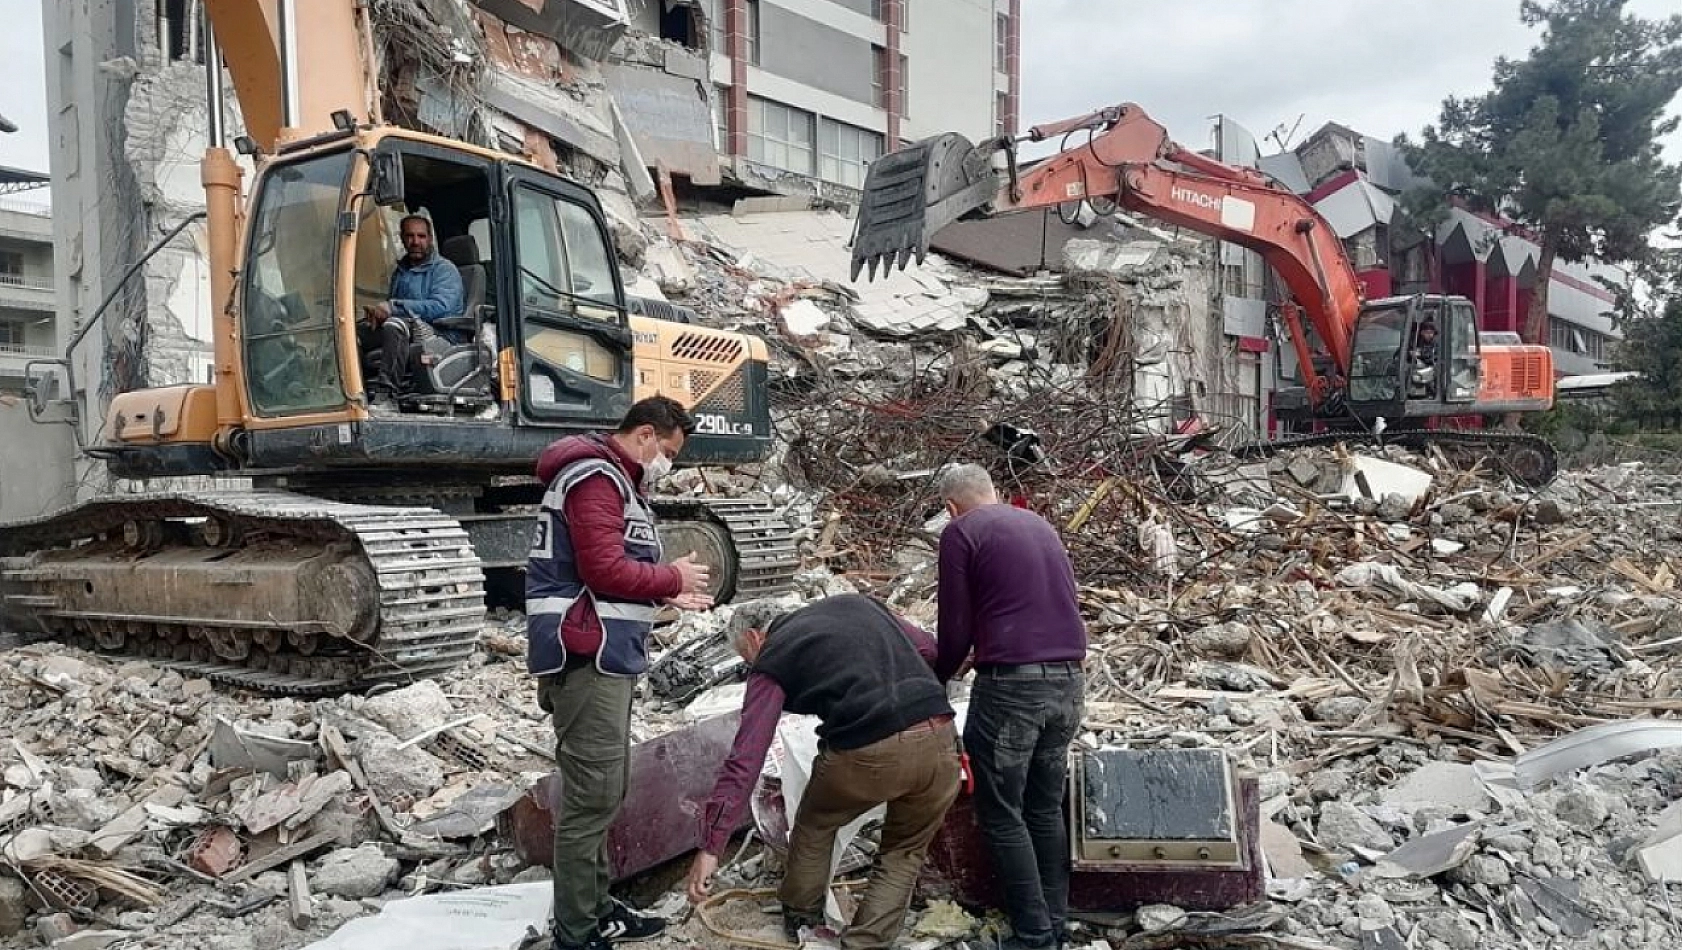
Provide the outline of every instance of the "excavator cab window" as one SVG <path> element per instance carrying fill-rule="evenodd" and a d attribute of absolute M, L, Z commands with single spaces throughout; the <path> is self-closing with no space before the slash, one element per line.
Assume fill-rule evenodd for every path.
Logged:
<path fill-rule="evenodd" d="M 604 421 L 616 411 L 629 390 L 630 334 L 613 253 L 601 215 L 569 187 L 533 172 L 516 174 L 511 192 L 513 263 L 509 271 L 517 302 L 522 358 L 522 393 L 525 410 L 536 420 Z"/>
<path fill-rule="evenodd" d="M 1447 351 L 1445 389 L 1445 401 L 1468 403 L 1475 400 L 1480 389 L 1482 364 L 1475 309 L 1468 300 L 1449 300 L 1447 308 L 1447 334 L 1443 342 Z"/>
<path fill-rule="evenodd" d="M 335 324 L 338 219 L 353 153 L 348 150 L 271 167 L 263 176 L 253 208 L 242 288 L 241 334 L 249 395 L 253 409 L 262 417 L 338 409 L 345 402 Z"/>
<path fill-rule="evenodd" d="M 1349 399 L 1355 403 L 1388 402 L 1403 398 L 1400 386 L 1404 342 L 1409 326 L 1409 312 L 1404 305 L 1370 307 L 1362 313 L 1354 336 L 1349 381 Z"/>

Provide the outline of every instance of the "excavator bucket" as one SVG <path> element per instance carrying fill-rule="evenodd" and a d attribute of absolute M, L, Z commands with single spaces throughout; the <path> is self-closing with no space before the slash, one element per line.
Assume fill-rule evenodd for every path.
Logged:
<path fill-rule="evenodd" d="M 922 263 L 935 234 L 949 224 L 991 203 L 998 191 L 997 176 L 990 164 L 990 151 L 977 148 L 961 134 L 949 133 L 925 139 L 873 161 L 869 167 L 852 241 L 851 275 L 854 280 L 867 267 L 871 279 L 876 278 L 878 263 L 884 276 L 895 266 L 903 269 L 913 258 Z"/>

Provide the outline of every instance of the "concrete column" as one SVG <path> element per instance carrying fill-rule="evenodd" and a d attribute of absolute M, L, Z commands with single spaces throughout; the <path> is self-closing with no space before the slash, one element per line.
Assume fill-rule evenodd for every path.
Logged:
<path fill-rule="evenodd" d="M 907 103 L 903 102 L 901 92 L 905 83 L 900 61 L 901 37 L 901 28 L 903 24 L 903 0 L 884 0 L 883 9 L 886 37 L 885 55 L 887 59 L 884 80 L 884 108 L 887 113 L 885 153 L 896 149 L 900 140 L 902 121 L 906 111 Z"/>
<path fill-rule="evenodd" d="M 749 26 L 746 0 L 726 0 L 726 43 L 731 65 L 731 84 L 725 106 L 727 130 L 726 152 L 732 156 L 745 156 L 747 152 L 747 83 Z"/>
<path fill-rule="evenodd" d="M 1013 136 L 1017 134 L 1020 127 L 1020 68 L 1021 0 L 1010 0 L 1009 17 L 1006 38 L 1006 69 L 1009 79 L 1009 86 L 1007 90 L 1006 133 Z"/>

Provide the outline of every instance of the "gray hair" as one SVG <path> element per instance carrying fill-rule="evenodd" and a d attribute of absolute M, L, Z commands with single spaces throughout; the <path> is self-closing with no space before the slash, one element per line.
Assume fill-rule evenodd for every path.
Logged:
<path fill-rule="evenodd" d="M 726 635 L 732 649 L 739 649 L 743 639 L 749 630 L 767 631 L 777 621 L 791 611 L 787 603 L 772 598 L 762 598 L 742 602 L 734 606 L 726 627 Z"/>
<path fill-rule="evenodd" d="M 956 502 L 960 504 L 977 504 L 996 499 L 997 495 L 990 475 L 986 469 L 976 464 L 965 463 L 948 465 L 939 473 L 937 485 L 942 502 Z"/>

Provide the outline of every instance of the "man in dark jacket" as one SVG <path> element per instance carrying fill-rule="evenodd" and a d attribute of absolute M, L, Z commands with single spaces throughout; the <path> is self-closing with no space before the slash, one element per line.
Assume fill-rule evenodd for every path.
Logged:
<path fill-rule="evenodd" d="M 1070 860 L 1062 806 L 1070 747 L 1082 723 L 1084 708 L 1083 662 L 1088 644 L 1072 565 L 1057 531 L 1036 513 L 1001 503 L 987 471 L 975 465 L 956 465 L 942 472 L 938 487 L 952 519 L 940 536 L 938 577 L 938 677 L 945 683 L 971 658 L 976 672 L 963 737 L 974 775 L 976 817 L 991 852 L 1014 933 L 1010 948 L 1048 948 L 1061 942 L 1065 928 Z"/>
<path fill-rule="evenodd" d="M 440 318 L 462 314 L 465 305 L 464 284 L 457 266 L 437 253 L 430 219 L 420 215 L 408 215 L 400 222 L 400 235 L 405 252 L 393 271 L 387 300 L 364 308 L 364 319 L 358 325 L 359 346 L 365 355 L 377 349 L 380 355 L 377 367 L 364 366 L 377 372 L 367 384 L 371 408 L 383 413 L 396 411 L 395 398 L 408 389 L 411 345 L 441 334 L 454 343 L 465 342 L 465 337 L 447 330 L 436 330 L 432 324 Z"/>
<path fill-rule="evenodd" d="M 929 845 L 959 790 L 961 769 L 951 706 L 930 668 L 935 643 L 867 596 L 847 594 L 830 597 L 790 613 L 770 600 L 738 605 L 727 628 L 735 648 L 752 667 L 736 742 L 703 815 L 703 846 L 692 864 L 687 886 L 691 901 L 704 900 L 721 848 L 740 819 L 751 777 L 757 777 L 782 711 L 819 716 L 820 750 L 794 819 L 785 876 L 780 891 L 787 935 L 797 942 L 799 927 L 822 921 L 837 831 L 884 802 L 887 808 L 877 860 L 864 897 L 840 940 L 845 950 L 885 950 L 899 931 Z"/>
<path fill-rule="evenodd" d="M 650 938 L 664 930 L 663 920 L 634 913 L 610 897 L 605 835 L 625 795 L 629 757 L 629 726 L 636 679 L 646 668 L 646 642 L 657 610 L 664 603 L 687 609 L 706 609 L 708 570 L 690 555 L 666 565 L 645 491 L 667 472 L 695 425 L 682 405 L 657 395 L 634 404 L 613 434 L 568 437 L 550 445 L 538 459 L 537 473 L 547 486 L 528 563 L 527 589 L 528 669 L 538 680 L 540 707 L 552 717 L 563 793 L 554 825 L 554 947 L 603 950 L 613 941 Z"/>

